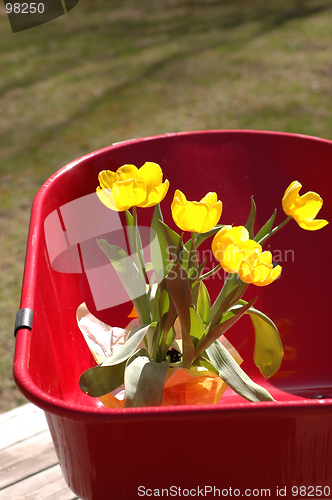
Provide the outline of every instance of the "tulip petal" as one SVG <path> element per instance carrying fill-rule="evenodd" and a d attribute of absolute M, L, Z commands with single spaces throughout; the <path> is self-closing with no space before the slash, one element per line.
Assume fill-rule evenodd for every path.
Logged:
<path fill-rule="evenodd" d="M 296 217 L 301 220 L 311 220 L 315 218 L 321 208 L 323 204 L 323 200 L 317 193 L 311 192 L 307 192 L 304 196 L 299 197 L 297 205 L 296 213 Z"/>
<path fill-rule="evenodd" d="M 229 273 L 234 273 L 238 272 L 240 266 L 243 260 L 243 256 L 241 252 L 236 245 L 230 243 L 223 252 L 222 259 L 220 262 L 221 265 L 224 270 Z"/>
<path fill-rule="evenodd" d="M 217 194 L 210 192 L 200 201 L 187 201 L 186 197 L 180 190 L 176 190 L 171 207 L 173 218 L 178 227 L 184 231 L 199 233 L 206 233 L 216 226 L 220 218 L 222 210 L 222 202 L 217 200 Z"/>
<path fill-rule="evenodd" d="M 99 180 L 101 189 L 107 189 L 111 189 L 113 183 L 116 179 L 116 173 L 111 171 L 105 171 L 105 170 L 100 172 L 98 176 L 98 180 Z M 100 189 L 100 188 L 96 188 L 99 189 Z"/>
<path fill-rule="evenodd" d="M 279 265 L 276 265 L 271 271 L 269 275 L 266 279 L 262 281 L 258 281 L 254 283 L 257 286 L 265 286 L 272 283 L 273 282 L 280 276 L 282 269 L 283 268 Z"/>
<path fill-rule="evenodd" d="M 111 192 L 106 189 L 103 189 L 99 187 L 97 187 L 96 193 L 101 202 L 107 207 L 111 209 L 116 211 L 118 210 L 114 200 L 114 198 Z"/>
<path fill-rule="evenodd" d="M 138 172 L 139 172 L 136 166 L 131 164 L 125 164 L 118 169 L 116 173 L 116 181 L 123 181 L 127 180 L 138 179 L 139 177 Z"/>
<path fill-rule="evenodd" d="M 293 214 L 296 209 L 297 205 L 297 201 L 299 194 L 298 194 L 302 186 L 298 181 L 293 181 L 290 185 L 286 190 L 283 197 L 282 202 L 283 208 L 287 216 L 288 215 L 293 215 Z"/>
<path fill-rule="evenodd" d="M 248 263 L 247 261 L 243 261 L 239 267 L 238 273 L 241 280 L 247 283 L 251 283 L 252 282 L 250 278 L 251 267 Z M 246 280 L 250 279 L 249 280 L 249 281 Z"/>
<path fill-rule="evenodd" d="M 138 175 L 140 179 L 144 181 L 148 193 L 154 188 L 162 183 L 163 177 L 162 169 L 158 164 L 151 162 L 145 162 L 143 166 L 138 170 Z"/>
<path fill-rule="evenodd" d="M 256 275 L 255 281 L 263 282 L 267 280 L 270 277 L 272 269 L 272 265 L 271 267 L 264 264 L 258 264 L 255 268 L 257 274 Z"/>
<path fill-rule="evenodd" d="M 112 193 L 118 211 L 123 211 L 128 209 L 133 206 L 137 206 L 141 203 L 146 199 L 146 188 L 144 182 L 138 179 L 130 179 L 128 180 L 114 183 L 112 189 Z"/>
<path fill-rule="evenodd" d="M 258 258 L 261 252 L 262 252 L 262 248 L 260 244 L 259 244 L 253 240 L 248 240 L 244 242 L 239 242 L 238 248 L 242 251 L 243 258 L 247 260 L 249 262 L 255 262 Z"/>
<path fill-rule="evenodd" d="M 181 212 L 179 212 L 179 221 L 183 230 L 192 232 L 197 228 L 197 232 L 201 232 L 200 229 L 207 215 L 207 211 L 208 209 L 206 205 L 202 205 L 200 206 L 193 203 L 188 202 L 185 207 L 182 208 Z"/>
<path fill-rule="evenodd" d="M 147 162 L 139 169 L 133 164 L 126 164 L 122 166 L 115 172 L 107 170 L 101 171 L 98 177 L 100 185 L 96 190 L 99 198 L 109 209 L 120 211 L 124 211 L 134 206 L 145 207 L 150 207 L 156 205 L 165 197 L 169 187 L 169 181 L 167 180 L 162 185 L 162 170 L 158 164 L 151 162 Z M 110 191 L 102 193 L 103 190 Z"/>
<path fill-rule="evenodd" d="M 298 181 L 293 181 L 286 190 L 282 201 L 283 209 L 287 215 L 293 217 L 300 227 L 307 230 L 318 230 L 328 224 L 328 221 L 324 220 L 314 220 L 323 204 L 322 198 L 316 192 L 308 192 L 302 196 L 299 196 L 299 192 L 302 186 Z"/>
<path fill-rule="evenodd" d="M 234 241 L 235 244 L 238 244 L 249 239 L 249 233 L 247 229 L 243 226 L 237 226 L 233 227 L 229 230 L 228 235 L 232 237 Z"/>
<path fill-rule="evenodd" d="M 149 193 L 147 199 L 142 203 L 136 206 L 143 207 L 149 207 L 154 206 L 161 202 L 167 194 L 169 186 L 169 182 L 167 179 L 165 182 L 159 185 L 154 187 Z"/>
<path fill-rule="evenodd" d="M 206 221 L 205 222 L 205 228 L 204 233 L 210 230 L 216 226 L 220 219 L 223 207 L 223 205 L 221 201 L 217 201 L 213 206 L 211 206 L 209 211 L 208 212 L 208 216 Z M 208 227 L 210 229 L 205 229 Z M 204 231 L 199 231 L 202 232 Z"/>
<path fill-rule="evenodd" d="M 215 192 L 209 192 L 208 194 L 203 197 L 201 201 L 207 203 L 207 204 L 210 208 L 215 204 L 218 202 L 217 195 Z"/>
<path fill-rule="evenodd" d="M 261 253 L 258 258 L 260 263 L 268 265 L 271 265 L 272 263 L 272 253 L 268 251 L 265 251 Z"/>
<path fill-rule="evenodd" d="M 318 230 L 324 227 L 328 224 L 328 221 L 322 219 L 306 220 L 300 220 L 296 219 L 296 220 L 298 224 L 302 229 L 314 231 L 314 230 Z"/>
<path fill-rule="evenodd" d="M 211 245 L 212 251 L 217 260 L 221 260 L 218 255 L 222 250 L 222 246 L 223 236 L 228 233 L 228 231 L 233 227 L 229 225 L 226 225 L 219 230 L 214 237 Z M 229 241 L 232 242 L 232 240 Z"/>
<path fill-rule="evenodd" d="M 238 272 L 242 263 L 245 259 L 250 266 L 254 264 L 262 250 L 262 248 L 260 244 L 253 240 L 249 239 L 249 231 L 243 226 L 238 226 L 234 227 L 226 226 L 215 235 L 212 244 L 212 250 L 215 257 L 219 260 L 222 267 L 226 272 L 233 273 Z"/>

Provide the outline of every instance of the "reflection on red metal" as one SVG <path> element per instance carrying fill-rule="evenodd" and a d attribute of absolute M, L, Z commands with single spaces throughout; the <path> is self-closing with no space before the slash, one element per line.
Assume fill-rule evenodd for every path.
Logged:
<path fill-rule="evenodd" d="M 15 381 L 26 397 L 45 411 L 64 476 L 72 490 L 82 499 L 124 498 L 130 499 L 148 495 L 156 489 L 179 494 L 179 488 L 198 493 L 197 488 L 215 487 L 223 497 L 231 488 L 244 495 L 246 489 L 269 489 L 271 498 L 277 497 L 277 491 L 285 488 L 291 496 L 293 486 L 332 487 L 332 388 L 330 316 L 331 297 L 329 264 L 332 242 L 330 225 L 315 233 L 305 232 L 292 221 L 270 241 L 266 248 L 274 253 L 283 268 L 282 278 L 272 285 L 259 290 L 258 306 L 280 326 L 286 355 L 279 373 L 267 382 L 262 379 L 252 361 L 253 339 L 250 322 L 244 317 L 229 333 L 229 339 L 245 360 L 242 366 L 256 381 L 265 385 L 278 402 L 250 404 L 227 389 L 219 405 L 196 407 L 165 407 L 111 410 L 79 391 L 78 380 L 80 374 L 94 362 L 76 325 L 75 311 L 84 300 L 92 313 L 113 326 L 124 326 L 132 307 L 130 302 L 97 311 L 86 272 L 81 272 L 82 256 L 75 246 L 79 241 L 57 240 L 52 260 L 70 247 L 73 253 L 67 257 L 78 265 L 65 270 L 52 266 L 46 244 L 44 225 L 53 224 L 66 233 L 65 217 L 55 219 L 62 206 L 95 192 L 98 172 L 104 169 L 115 170 L 124 163 L 133 163 L 139 167 L 146 161 L 158 162 L 171 183 L 170 193 L 162 205 L 165 221 L 172 225 L 169 206 L 175 188 L 190 194 L 191 199 L 199 199 L 211 190 L 216 191 L 224 206 L 221 223 L 240 225 L 245 223 L 250 209 L 250 196 L 254 195 L 258 207 L 257 226 L 262 226 L 277 206 L 277 223 L 284 219 L 280 201 L 287 186 L 294 180 L 301 182 L 305 191 L 317 191 L 325 201 L 320 217 L 332 221 L 332 142 L 310 137 L 279 133 L 247 131 L 211 131 L 172 134 L 119 143 L 81 158 L 57 172 L 42 186 L 34 201 L 22 292 L 21 308 L 28 308 L 34 311 L 32 330 L 23 328 L 18 330 L 14 366 Z M 210 291 L 215 296 L 221 284 L 222 274 L 207 281 Z M 151 210 L 139 210 L 140 224 L 148 223 Z M 256 295 L 255 287 L 249 287 L 248 298 Z M 213 490 L 205 489 L 206 496 L 213 496 Z"/>

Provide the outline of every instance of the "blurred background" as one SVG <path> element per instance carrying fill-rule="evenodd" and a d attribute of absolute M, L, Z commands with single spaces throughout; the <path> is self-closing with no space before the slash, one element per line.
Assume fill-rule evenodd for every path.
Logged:
<path fill-rule="evenodd" d="M 36 192 L 46 179 L 63 166 L 82 155 L 119 141 L 170 132 L 210 129 L 245 129 L 268 130 L 305 134 L 332 139 L 332 0 L 106 0 L 80 0 L 79 4 L 67 14 L 47 24 L 13 34 L 3 4 L 0 9 L 0 318 L 0 413 L 26 401 L 16 388 L 12 376 L 14 344 L 13 327 L 19 304 L 31 205 Z"/>

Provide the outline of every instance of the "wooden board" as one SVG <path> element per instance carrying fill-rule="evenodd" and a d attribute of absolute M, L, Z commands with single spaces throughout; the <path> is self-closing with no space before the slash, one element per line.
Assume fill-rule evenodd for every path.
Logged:
<path fill-rule="evenodd" d="M 43 411 L 30 403 L 0 415 L 0 500 L 72 500 L 77 499 L 76 495 L 70 491 L 63 478 L 61 472 Z"/>

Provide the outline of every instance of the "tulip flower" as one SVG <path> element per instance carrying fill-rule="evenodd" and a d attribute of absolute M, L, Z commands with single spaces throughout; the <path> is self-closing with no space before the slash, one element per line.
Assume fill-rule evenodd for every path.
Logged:
<path fill-rule="evenodd" d="M 281 274 L 281 266 L 277 266 L 273 268 L 271 252 L 262 252 L 262 246 L 249 238 L 249 232 L 245 227 L 241 226 L 234 227 L 230 226 L 224 226 L 215 236 L 212 242 L 212 250 L 214 255 L 220 262 L 222 268 L 229 273 L 237 273 L 242 281 L 246 283 L 252 283 L 258 286 L 264 286 L 273 282 Z"/>
<path fill-rule="evenodd" d="M 240 266 L 238 274 L 241 280 L 246 283 L 250 284 L 254 284 L 257 286 L 265 286 L 271 283 L 277 279 L 280 275 L 282 269 L 280 265 L 273 267 L 272 260 L 272 255 L 270 251 L 265 251 L 252 258 L 250 262 L 243 260 Z"/>
<path fill-rule="evenodd" d="M 215 227 L 219 220 L 222 212 L 222 202 L 217 200 L 217 194 L 214 192 L 210 192 L 198 202 L 196 201 L 187 201 L 186 196 L 179 190 L 176 189 L 171 207 L 173 219 L 178 227 L 184 231 L 199 233 L 205 233 Z"/>
<path fill-rule="evenodd" d="M 97 194 L 102 203 L 112 210 L 119 211 L 124 211 L 134 206 L 141 207 L 151 207 L 161 202 L 166 195 L 169 187 L 169 181 L 167 180 L 163 183 L 163 174 L 159 165 L 152 162 L 147 162 L 139 169 L 134 165 L 126 164 L 119 168 L 116 172 L 105 170 L 100 172 L 98 178 L 101 186 L 97 188 Z"/>
<path fill-rule="evenodd" d="M 234 227 L 230 226 L 224 226 L 215 236 L 212 242 L 212 251 L 214 255 L 220 263 L 222 268 L 229 273 L 236 273 L 238 272 L 242 262 L 245 259 L 249 261 L 252 259 L 257 257 L 262 250 L 261 245 L 249 238 L 249 232 L 245 227 L 241 226 Z"/>
<path fill-rule="evenodd" d="M 299 197 L 299 192 L 302 186 L 298 181 L 293 181 L 286 190 L 282 202 L 284 212 L 289 216 L 295 219 L 299 226 L 304 229 L 313 231 L 320 229 L 327 225 L 328 221 L 320 219 L 314 219 L 324 203 L 322 199 L 316 192 L 309 192 Z"/>

